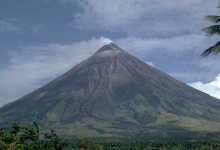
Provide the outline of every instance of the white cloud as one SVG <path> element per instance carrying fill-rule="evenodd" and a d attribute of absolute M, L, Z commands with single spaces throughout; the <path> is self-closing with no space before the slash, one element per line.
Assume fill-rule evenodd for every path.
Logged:
<path fill-rule="evenodd" d="M 14 18 L 7 18 L 0 20 L 0 32 L 7 31 L 17 31 L 15 32 L 20 31 L 21 27 L 20 29 L 20 25 L 17 24 L 20 22 L 18 19 Z"/>
<path fill-rule="evenodd" d="M 154 67 L 154 64 L 151 62 L 144 62 L 153 67 Z"/>
<path fill-rule="evenodd" d="M 198 47 L 193 50 L 187 52 L 190 54 L 182 54 L 182 57 L 178 57 L 177 55 L 178 60 L 175 61 L 176 64 L 174 65 L 179 66 L 179 70 L 178 68 L 168 73 L 172 76 L 187 83 L 192 82 L 201 81 L 206 82 L 204 83 L 211 82 L 219 73 L 219 65 L 216 65 L 220 63 L 220 55 L 213 56 L 209 56 L 204 58 L 200 57 L 202 51 L 206 49 L 205 48 L 206 42 L 205 42 Z M 170 59 L 174 59 L 173 57 Z"/>
<path fill-rule="evenodd" d="M 173 72 L 169 73 L 169 75 L 179 80 L 183 80 L 186 83 L 190 83 L 198 81 L 205 81 L 209 82 L 215 78 L 218 73 L 210 71 L 202 70 L 194 70 L 193 72 L 193 67 L 189 69 L 191 70 L 189 71 L 184 71 L 186 72 L 181 71 L 177 72 Z M 182 68 L 183 67 L 179 68 L 182 69 Z"/>
<path fill-rule="evenodd" d="M 119 45 L 120 45 L 127 50 L 133 51 L 158 52 L 156 53 L 161 52 L 164 54 L 169 52 L 169 55 L 177 54 L 181 54 L 184 53 L 197 50 L 201 51 L 201 50 L 206 42 L 207 39 L 205 35 L 201 34 L 191 34 L 189 35 L 178 36 L 159 38 L 145 38 L 139 37 L 129 36 L 125 38 L 119 39 L 115 42 Z"/>
<path fill-rule="evenodd" d="M 194 64 L 201 68 L 205 69 L 209 69 L 210 71 L 210 69 L 214 72 L 218 72 L 219 74 L 219 65 L 216 65 L 220 63 L 220 55 L 216 55 L 214 56 L 211 54 L 210 56 L 203 58 L 199 59 L 197 62 L 193 62 L 196 63 Z M 203 50 L 205 50 L 204 48 Z"/>
<path fill-rule="evenodd" d="M 20 47 L 20 51 L 14 51 L 10 53 L 11 60 L 9 61 L 10 65 L 5 69 L 0 71 L 0 106 L 9 102 L 15 100 L 41 86 L 47 82 L 57 77 L 73 67 L 74 66 L 90 56 L 97 50 L 105 44 L 110 44 L 111 40 L 107 38 L 102 37 L 98 39 L 93 38 L 89 41 L 77 42 L 70 44 L 52 44 L 24 47 Z"/>
<path fill-rule="evenodd" d="M 170 0 L 166 3 L 162 0 L 121 0 L 113 0 L 109 1 L 97 0 L 84 0 L 79 2 L 80 6 L 82 7 L 84 11 L 74 16 L 74 22 L 67 24 L 78 29 L 86 30 L 84 29 L 91 30 L 97 29 L 100 30 L 107 30 L 115 32 L 125 32 L 129 35 L 136 36 L 149 36 L 153 37 L 160 36 L 167 36 L 183 34 L 188 34 L 192 32 L 199 33 L 201 28 L 207 25 L 207 22 L 202 21 L 205 15 L 212 14 L 218 14 L 218 9 L 213 9 L 218 6 L 218 1 L 194 0 Z M 61 0 L 63 3 L 72 2 L 72 0 Z"/>
<path fill-rule="evenodd" d="M 102 57 L 115 56 L 121 53 L 120 51 L 115 51 L 109 50 L 111 51 L 106 51 L 100 52 L 95 54 L 96 57 Z"/>
<path fill-rule="evenodd" d="M 209 83 L 204 84 L 201 82 L 197 82 L 187 84 L 195 88 L 208 94 L 219 99 L 220 99 L 220 73 L 215 79 L 215 80 Z"/>

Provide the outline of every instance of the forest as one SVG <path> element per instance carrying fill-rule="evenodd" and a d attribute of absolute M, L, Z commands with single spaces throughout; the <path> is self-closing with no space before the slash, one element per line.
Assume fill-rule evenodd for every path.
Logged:
<path fill-rule="evenodd" d="M 60 138 L 52 128 L 51 133 L 47 133 L 42 136 L 41 131 L 41 121 L 37 120 L 33 120 L 32 124 L 27 121 L 25 126 L 20 125 L 20 123 L 13 123 L 10 127 L 10 129 L 0 128 L 0 150 L 81 150 L 85 149 L 96 150 L 139 150 L 170 150 L 168 149 L 177 150 L 186 150 L 190 149 L 205 150 L 211 150 L 216 149 L 220 150 L 220 141 L 216 140 L 179 140 L 175 139 L 169 140 L 160 139 L 156 140 L 144 139 L 145 138 L 140 139 L 124 138 L 122 139 L 118 138 L 111 138 L 107 140 L 86 138 L 68 139 Z"/>

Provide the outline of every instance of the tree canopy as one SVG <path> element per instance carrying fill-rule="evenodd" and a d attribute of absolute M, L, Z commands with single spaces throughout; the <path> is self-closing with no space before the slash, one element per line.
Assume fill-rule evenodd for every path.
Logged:
<path fill-rule="evenodd" d="M 207 36 L 220 35 L 220 16 L 214 15 L 207 15 L 204 20 L 208 20 L 214 23 L 215 24 L 202 29 L 201 30 L 207 33 Z M 201 56 L 205 57 L 211 54 L 212 53 L 214 55 L 218 55 L 216 54 L 220 53 L 220 41 L 218 42 L 213 46 L 209 48 L 204 51 L 203 52 L 201 55 Z M 219 4 L 217 8 L 220 8 L 220 4 Z"/>
<path fill-rule="evenodd" d="M 26 126 L 21 126 L 20 123 L 15 123 L 15 122 L 11 125 L 10 130 L 6 130 L 5 128 L 0 128 L 0 150 L 43 150 L 41 149 L 48 150 L 61 150 L 69 144 L 68 141 L 62 141 L 58 136 L 52 128 L 51 133 L 46 133 L 44 136 L 44 140 L 40 139 L 41 127 L 41 121 L 37 120 L 33 120 L 33 123 L 26 122 Z"/>

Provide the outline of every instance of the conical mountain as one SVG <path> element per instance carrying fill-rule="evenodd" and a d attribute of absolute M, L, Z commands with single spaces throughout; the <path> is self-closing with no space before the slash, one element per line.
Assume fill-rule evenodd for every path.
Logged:
<path fill-rule="evenodd" d="M 58 132 L 66 135 L 87 136 L 109 136 L 136 135 L 152 133 L 167 130 L 173 129 L 190 132 L 207 132 L 220 131 L 220 101 L 183 83 L 180 82 L 166 74 L 148 65 L 137 58 L 118 47 L 113 42 L 102 47 L 90 57 L 73 68 L 58 78 L 44 86 L 21 98 L 0 108 L 0 126 L 4 126 L 11 122 L 16 121 L 23 122 L 37 117 L 42 119 L 44 123 L 43 128 L 45 132 L 52 128 Z"/>

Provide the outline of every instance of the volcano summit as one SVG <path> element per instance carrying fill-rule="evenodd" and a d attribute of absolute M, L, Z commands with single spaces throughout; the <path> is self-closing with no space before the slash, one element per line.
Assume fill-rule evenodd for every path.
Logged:
<path fill-rule="evenodd" d="M 14 121 L 29 121 L 33 118 L 41 118 L 43 121 L 43 130 L 47 131 L 52 128 L 65 135 L 74 136 L 90 136 L 99 137 L 126 136 L 130 135 L 135 136 L 146 135 L 166 130 L 177 129 L 182 132 L 220 132 L 220 101 L 177 80 L 154 68 L 118 47 L 113 43 L 104 46 L 91 56 L 58 78 L 27 95 L 19 99 L 0 108 L 0 126 L 5 126 Z"/>

